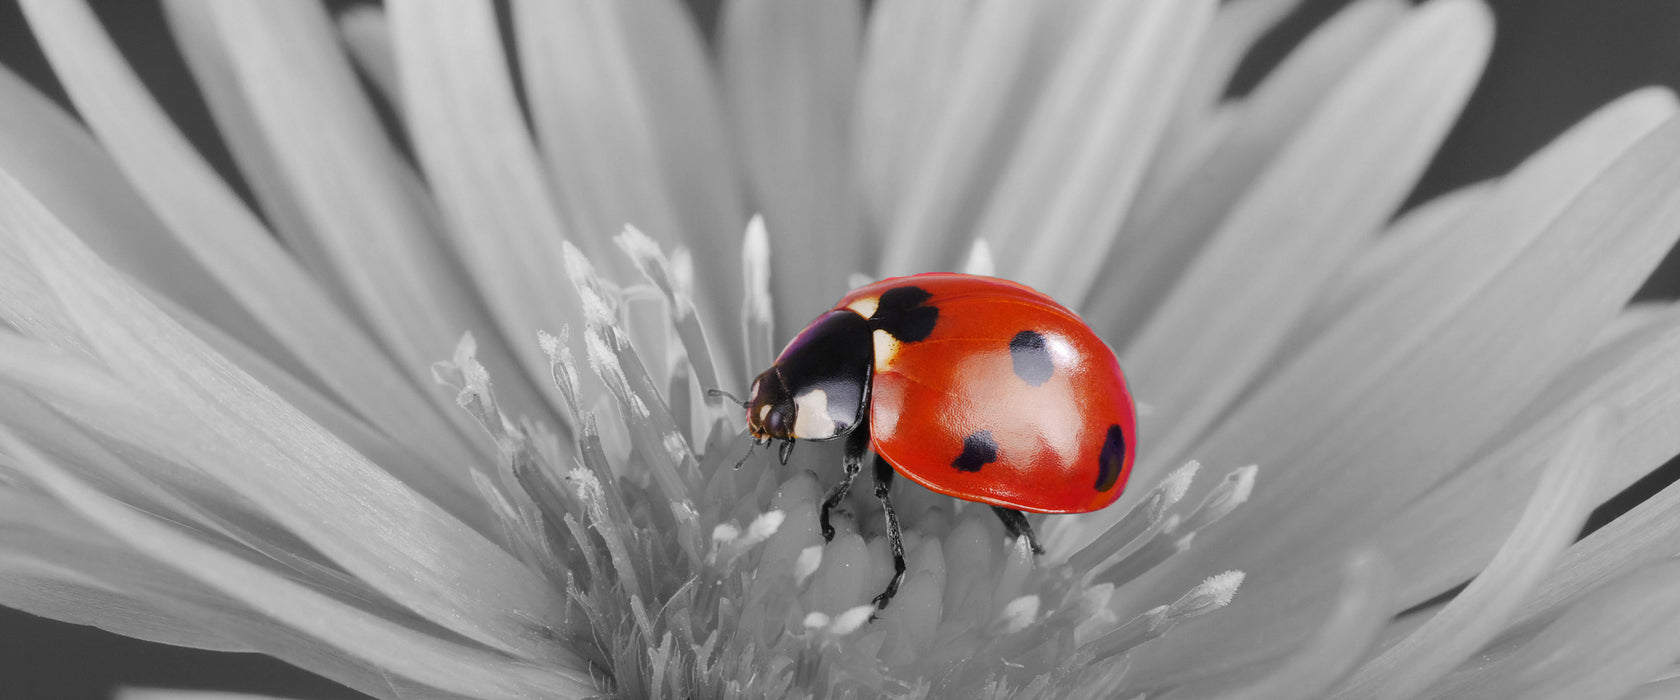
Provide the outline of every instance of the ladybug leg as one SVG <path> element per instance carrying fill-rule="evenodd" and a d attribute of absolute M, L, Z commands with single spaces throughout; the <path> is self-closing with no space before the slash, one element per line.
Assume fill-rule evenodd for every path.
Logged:
<path fill-rule="evenodd" d="M 869 442 L 869 431 L 866 421 L 856 427 L 847 437 L 845 445 L 844 462 L 844 479 L 831 487 L 825 497 L 820 516 L 820 528 L 825 541 L 831 541 L 835 532 L 830 522 L 830 511 L 845 498 L 856 475 L 860 472 Z"/>
<path fill-rule="evenodd" d="M 1036 555 L 1043 554 L 1044 550 L 1038 541 L 1030 525 L 1022 511 L 993 506 L 993 510 L 997 515 L 1010 535 L 1017 538 L 1024 536 L 1030 545 L 1032 552 Z"/>
<path fill-rule="evenodd" d="M 889 497 L 894 471 L 890 463 L 876 454 L 874 462 L 875 494 L 881 504 L 887 521 L 889 542 L 895 569 L 895 573 L 885 590 L 873 600 L 878 610 L 884 610 L 897 591 L 900 584 L 905 576 L 906 567 L 903 542 L 900 524 Z"/>

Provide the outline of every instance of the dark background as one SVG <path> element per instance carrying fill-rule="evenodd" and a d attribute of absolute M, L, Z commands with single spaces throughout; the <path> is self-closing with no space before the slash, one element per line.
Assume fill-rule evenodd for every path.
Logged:
<path fill-rule="evenodd" d="M 1680 83 L 1680 0 L 1489 0 L 1500 26 L 1490 64 L 1466 111 L 1414 195 L 1413 201 L 1504 172 L 1596 107 L 1641 85 Z M 0 698 L 104 698 L 114 686 L 140 686 L 220 689 L 322 698 L 358 698 L 354 692 L 262 656 L 203 652 L 140 642 L 85 627 L 61 624 L 0 607 Z M 164 25 L 156 0 L 96 0 L 93 4 L 147 84 L 229 181 L 239 181 Z M 68 104 L 12 0 L 0 0 L 0 61 L 64 104 Z M 1340 0 L 1309 0 L 1295 17 L 1265 40 L 1231 86 L 1234 93 L 1246 90 L 1305 32 L 1344 3 Z M 1673 463 L 1599 511 L 1590 529 L 1672 479 Z M 1644 296 L 1680 296 L 1680 260 L 1671 254 L 1643 292 Z M 704 23 L 710 25 L 718 0 L 691 1 Z M 335 7 L 353 4 L 354 0 L 332 0 Z"/>

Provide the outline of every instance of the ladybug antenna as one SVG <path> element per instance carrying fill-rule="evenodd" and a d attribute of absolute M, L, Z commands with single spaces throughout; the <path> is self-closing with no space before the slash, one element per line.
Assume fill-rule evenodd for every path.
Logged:
<path fill-rule="evenodd" d="M 710 398 L 726 397 L 733 402 L 738 404 L 743 408 L 750 408 L 749 402 L 743 401 L 737 397 L 730 393 L 716 388 L 711 388 L 706 390 L 706 395 Z"/>
<path fill-rule="evenodd" d="M 755 447 L 759 444 L 756 440 L 751 440 L 745 453 L 742 458 L 735 463 L 733 469 L 739 470 L 751 456 Z"/>
<path fill-rule="evenodd" d="M 779 458 L 780 462 L 784 467 L 788 463 L 794 444 L 794 440 L 790 438 L 783 442 L 779 449 Z"/>

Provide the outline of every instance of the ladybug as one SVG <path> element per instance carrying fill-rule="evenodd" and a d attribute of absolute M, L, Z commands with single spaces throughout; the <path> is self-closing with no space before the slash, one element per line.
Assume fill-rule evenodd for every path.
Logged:
<path fill-rule="evenodd" d="M 771 366 L 756 377 L 746 402 L 748 432 L 758 445 L 781 439 L 780 458 L 785 465 L 795 440 L 845 439 L 844 478 L 827 491 L 821 512 L 822 534 L 832 540 L 829 511 L 845 497 L 869 450 L 874 452 L 874 491 L 884 510 L 896 574 L 873 603 L 884 610 L 905 574 L 901 531 L 888 495 L 895 471 L 935 492 L 991 506 L 1012 537 L 1025 536 L 1035 554 L 1043 551 L 1023 513 L 1074 513 L 1094 511 L 1114 503 L 1124 489 L 1135 455 L 1135 418 L 1133 404 L 1114 353 L 1075 313 L 1027 286 L 997 278 L 951 273 L 927 273 L 885 280 L 853 290 L 794 337 Z"/>

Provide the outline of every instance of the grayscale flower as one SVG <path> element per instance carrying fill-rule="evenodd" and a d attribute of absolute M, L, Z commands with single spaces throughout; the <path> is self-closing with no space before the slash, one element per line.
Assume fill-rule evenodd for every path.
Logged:
<path fill-rule="evenodd" d="M 1680 125 L 1672 95 L 1647 89 L 1606 105 L 1508 174 L 1402 211 L 1402 204 L 1466 100 L 1491 43 L 1491 17 L 1475 0 L 1358 0 L 1315 31 L 1248 95 L 1222 94 L 1241 56 L 1295 3 L 1288 0 L 876 0 L 731 0 L 712 46 L 671 0 L 514 0 L 506 38 L 488 1 L 394 0 L 335 18 L 311 3 L 168 0 L 170 25 L 255 201 L 251 206 L 188 145 L 81 1 L 23 0 L 26 15 L 81 117 L 68 116 L 9 72 L 0 79 L 0 604 L 161 643 L 268 654 L 378 698 L 694 697 L 1604 698 L 1672 696 L 1680 650 L 1680 491 L 1669 488 L 1577 542 L 1586 513 L 1680 451 L 1680 311 L 1628 300 L 1680 234 Z M 1141 409 L 1140 454 L 1123 502 L 1097 513 L 1034 519 L 1049 551 L 1036 557 L 982 508 L 899 483 L 909 574 L 891 606 L 869 605 L 892 572 L 873 499 L 853 499 L 826 543 L 815 519 L 823 487 L 839 477 L 838 445 L 803 443 L 788 466 L 748 449 L 740 408 L 705 391 L 743 388 L 787 336 L 861 280 L 932 270 L 964 270 L 1021 280 L 1066 302 L 1118 351 Z"/>

